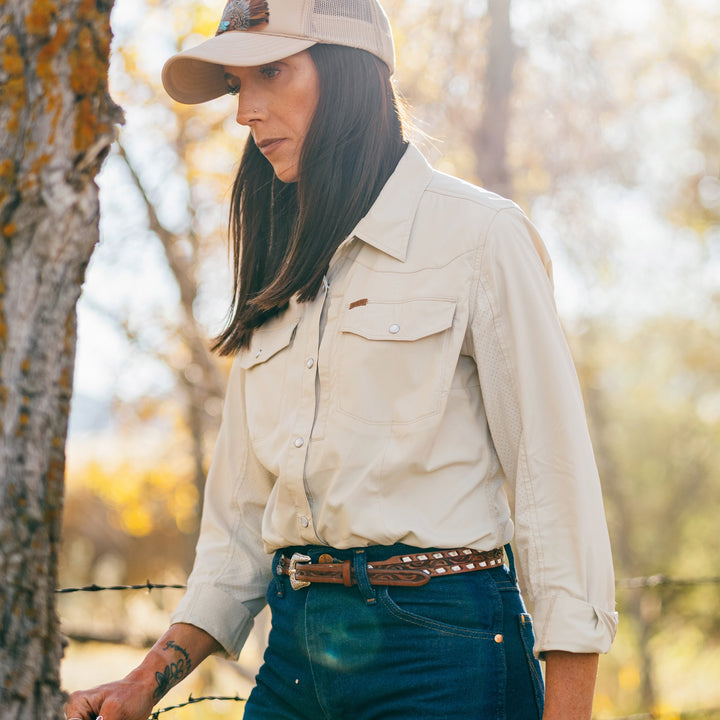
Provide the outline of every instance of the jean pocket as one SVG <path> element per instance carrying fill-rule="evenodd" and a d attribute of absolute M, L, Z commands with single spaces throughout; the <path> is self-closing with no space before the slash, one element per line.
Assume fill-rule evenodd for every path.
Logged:
<path fill-rule="evenodd" d="M 540 665 L 539 661 L 535 658 L 533 651 L 534 641 L 534 634 L 530 615 L 525 612 L 517 616 L 518 625 L 528 667 L 537 708 L 538 718 L 542 717 L 544 705 L 544 684 Z"/>
<path fill-rule="evenodd" d="M 396 620 L 442 633 L 475 638 L 494 638 L 502 622 L 502 602 L 494 583 L 490 577 L 492 570 L 443 578 L 434 578 L 421 587 L 383 586 L 378 588 L 378 597 L 382 605 Z"/>

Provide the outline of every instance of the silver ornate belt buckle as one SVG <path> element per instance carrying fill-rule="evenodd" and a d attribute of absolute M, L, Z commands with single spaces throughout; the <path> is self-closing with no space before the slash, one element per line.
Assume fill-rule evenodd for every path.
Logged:
<path fill-rule="evenodd" d="M 297 590 L 310 585 L 310 582 L 297 580 L 296 573 L 297 575 L 297 570 L 296 566 L 298 562 L 307 563 L 311 562 L 311 558 L 309 556 L 299 553 L 294 553 L 290 559 L 289 563 L 288 572 L 292 589 Z"/>

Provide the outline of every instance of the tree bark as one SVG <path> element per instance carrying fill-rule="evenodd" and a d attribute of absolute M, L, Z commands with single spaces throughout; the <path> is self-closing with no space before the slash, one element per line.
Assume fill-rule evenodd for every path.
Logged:
<path fill-rule="evenodd" d="M 120 112 L 107 93 L 107 69 L 110 41 L 109 16 L 111 0 L 0 0 L 0 331 L 0 715 L 4 718 L 62 718 L 59 664 L 64 649 L 54 605 L 65 464 L 65 444 L 73 376 L 76 330 L 76 307 L 86 267 L 98 238 L 98 195 L 94 178 L 112 141 Z"/>

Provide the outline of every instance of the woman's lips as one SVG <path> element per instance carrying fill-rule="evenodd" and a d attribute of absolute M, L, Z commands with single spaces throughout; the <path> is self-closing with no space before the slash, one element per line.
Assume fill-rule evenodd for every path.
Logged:
<path fill-rule="evenodd" d="M 257 143 L 257 145 L 261 152 L 265 155 L 271 153 L 278 148 L 280 144 L 284 142 L 284 138 L 269 138 Z"/>

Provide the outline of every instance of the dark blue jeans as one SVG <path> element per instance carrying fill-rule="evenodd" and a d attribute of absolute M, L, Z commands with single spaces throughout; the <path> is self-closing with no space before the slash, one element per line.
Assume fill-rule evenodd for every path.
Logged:
<path fill-rule="evenodd" d="M 539 664 L 532 654 L 533 632 L 512 571 L 504 567 L 451 576 L 435 577 L 422 587 L 371 586 L 367 578 L 366 563 L 420 550 L 403 545 L 340 550 L 317 547 L 287 548 L 286 557 L 299 550 L 317 562 L 320 554 L 329 552 L 337 560 L 353 559 L 358 586 L 318 584 L 292 591 L 288 577 L 275 575 L 266 594 L 272 613 L 272 624 L 265 659 L 245 708 L 244 720 L 421 720 L 458 718 L 484 720 L 534 720 L 542 717 L 543 687 Z"/>

